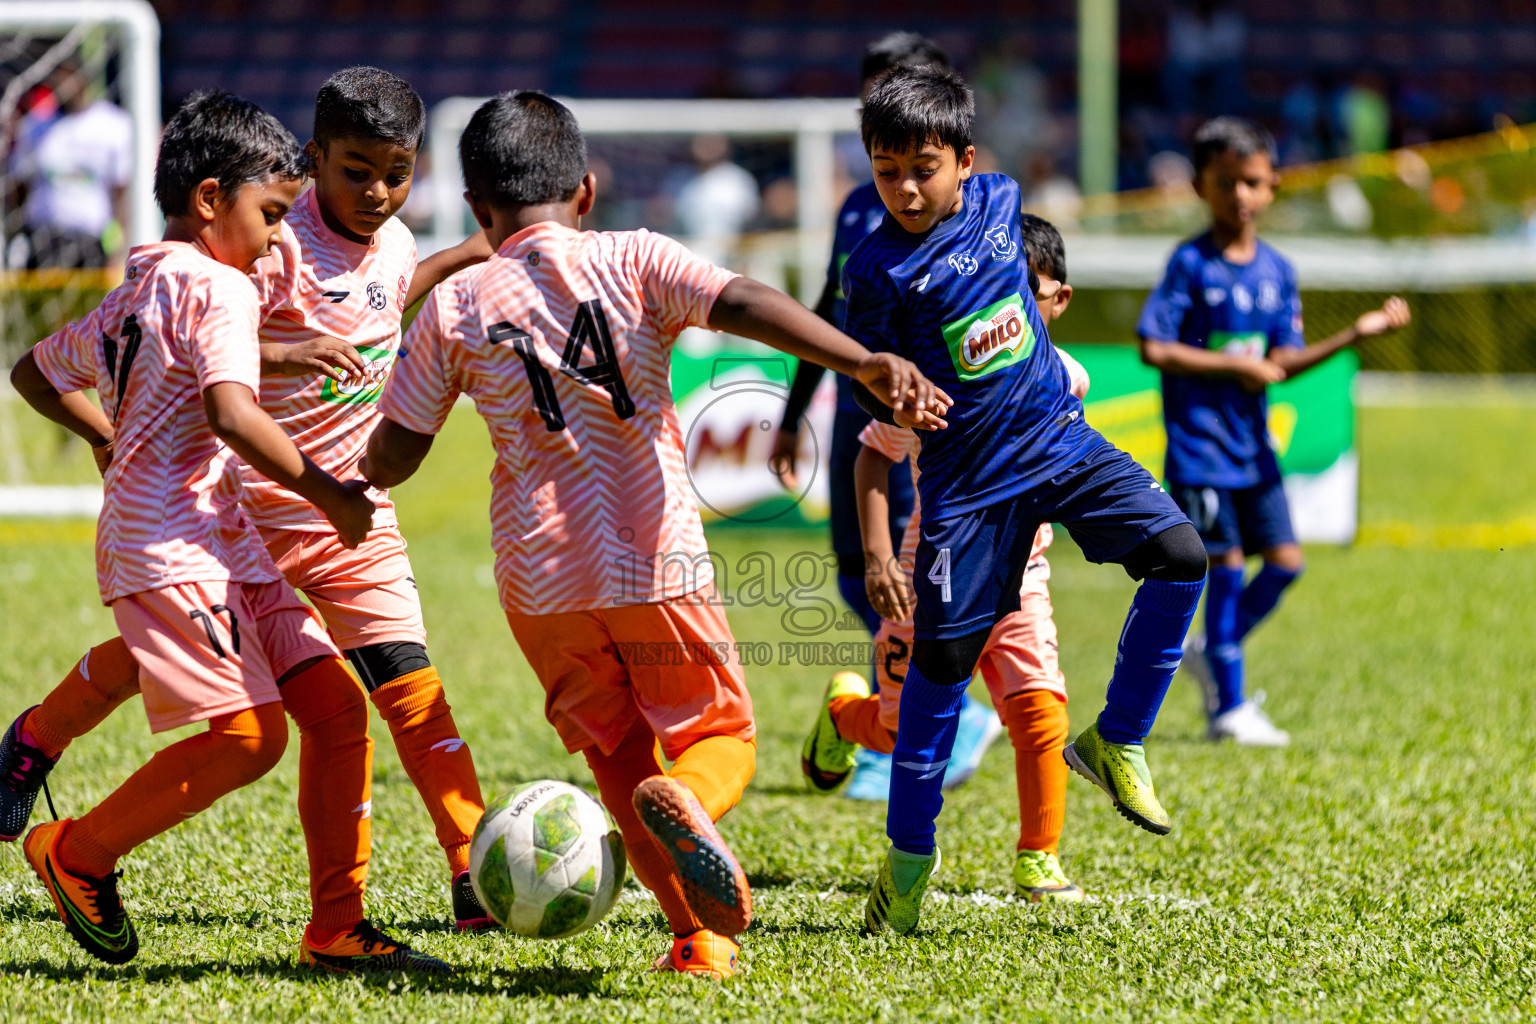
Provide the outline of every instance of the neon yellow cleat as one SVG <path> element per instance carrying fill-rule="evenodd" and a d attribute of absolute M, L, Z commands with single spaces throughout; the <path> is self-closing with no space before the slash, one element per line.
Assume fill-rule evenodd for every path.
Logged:
<path fill-rule="evenodd" d="M 1067 879 L 1055 853 L 1023 849 L 1018 851 L 1012 873 L 1019 895 L 1033 902 L 1079 901 L 1084 898 L 1082 890 Z"/>
<path fill-rule="evenodd" d="M 865 929 L 872 934 L 888 930 L 901 934 L 910 933 L 917 927 L 926 886 L 941 864 L 941 854 L 937 847 L 928 857 L 907 853 L 890 847 L 884 859 L 865 908 Z"/>
<path fill-rule="evenodd" d="M 1073 770 L 1106 792 L 1121 815 L 1134 824 L 1157 835 L 1167 835 L 1172 829 L 1171 819 L 1156 797 L 1149 771 L 1146 765 L 1143 744 L 1112 744 L 1101 737 L 1095 723 L 1064 749 L 1064 759 Z"/>
<path fill-rule="evenodd" d="M 802 748 L 801 769 L 812 792 L 823 795 L 834 793 L 849 777 L 855 767 L 858 745 L 840 737 L 831 716 L 831 704 L 834 699 L 846 696 L 867 697 L 871 694 L 868 681 L 858 673 L 846 671 L 835 674 L 827 685 L 816 721 Z"/>

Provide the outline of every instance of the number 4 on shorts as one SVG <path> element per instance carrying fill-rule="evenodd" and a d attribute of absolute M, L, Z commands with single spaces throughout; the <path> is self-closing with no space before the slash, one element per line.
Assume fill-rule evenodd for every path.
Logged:
<path fill-rule="evenodd" d="M 941 602 L 950 603 L 952 598 L 951 583 L 951 549 L 946 547 L 939 549 L 934 562 L 928 574 L 928 580 L 941 588 Z"/>

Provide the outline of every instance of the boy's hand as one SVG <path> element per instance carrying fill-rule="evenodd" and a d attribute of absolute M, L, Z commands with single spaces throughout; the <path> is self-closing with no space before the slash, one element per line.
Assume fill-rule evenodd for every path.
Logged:
<path fill-rule="evenodd" d="M 104 445 L 91 445 L 91 454 L 99 473 L 104 477 L 112 462 L 114 455 L 114 442 L 109 440 Z"/>
<path fill-rule="evenodd" d="M 947 421 L 929 409 L 918 414 L 910 409 L 903 409 L 892 413 L 897 425 L 909 429 L 924 431 L 932 431 L 947 428 Z"/>
<path fill-rule="evenodd" d="M 922 414 L 929 412 L 938 418 L 953 404 L 948 395 L 926 378 L 916 366 L 893 353 L 871 353 L 860 362 L 853 376 L 879 400 L 889 406 L 899 415 L 907 410 L 921 422 L 926 422 Z"/>
<path fill-rule="evenodd" d="M 1286 377 L 1285 370 L 1269 359 L 1240 358 L 1234 361 L 1232 368 L 1232 374 L 1245 389 L 1252 392 L 1262 391 L 1269 385 L 1283 381 Z"/>
<path fill-rule="evenodd" d="M 340 483 L 335 499 L 329 502 L 323 510 L 327 518 L 336 529 L 343 546 L 349 549 L 356 548 L 366 536 L 372 524 L 372 519 L 376 506 L 367 495 L 368 485 L 363 479 Z"/>
<path fill-rule="evenodd" d="M 866 571 L 866 592 L 872 606 L 881 617 L 894 622 L 902 622 L 913 613 L 915 598 L 898 558 L 892 557 L 884 560 L 868 559 L 868 567 Z"/>
<path fill-rule="evenodd" d="M 800 485 L 797 469 L 797 459 L 799 443 L 799 432 L 781 429 L 776 434 L 773 451 L 769 460 L 770 470 L 777 476 L 784 487 L 791 492 L 799 493 Z"/>
<path fill-rule="evenodd" d="M 1375 337 L 1402 328 L 1410 322 L 1411 316 L 1408 304 L 1401 297 L 1393 296 L 1380 309 L 1364 314 L 1357 319 L 1354 326 L 1356 335 L 1361 338 Z"/>
<path fill-rule="evenodd" d="M 261 346 L 263 376 L 301 377 L 317 373 L 340 383 L 353 373 L 361 374 L 367 370 L 368 362 L 354 347 L 336 338 L 323 336 L 295 344 L 265 344 Z"/>

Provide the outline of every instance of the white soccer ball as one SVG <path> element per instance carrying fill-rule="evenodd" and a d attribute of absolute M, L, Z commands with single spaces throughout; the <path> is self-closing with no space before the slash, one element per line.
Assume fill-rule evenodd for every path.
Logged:
<path fill-rule="evenodd" d="M 621 836 L 604 807 L 585 791 L 564 782 L 544 780 L 524 785 L 488 806 L 474 833 L 470 853 L 470 876 L 473 889 L 492 918 L 512 932 L 532 938 L 560 938 L 578 933 L 597 923 L 612 907 L 625 882 L 626 858 Z"/>

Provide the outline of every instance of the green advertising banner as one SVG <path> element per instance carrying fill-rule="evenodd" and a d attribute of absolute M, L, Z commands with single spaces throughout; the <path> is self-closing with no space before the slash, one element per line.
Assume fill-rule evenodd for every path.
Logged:
<path fill-rule="evenodd" d="M 673 361 L 673 386 L 685 437 L 690 477 L 706 519 L 755 526 L 806 526 L 824 523 L 827 515 L 827 459 L 835 401 L 829 374 L 808 410 L 800 435 L 797 489 L 788 493 L 768 468 L 795 361 L 756 343 L 691 329 L 678 339 Z M 1352 389 L 1359 358 L 1348 350 L 1297 379 L 1270 388 L 1270 430 L 1284 470 L 1294 523 L 1303 542 L 1351 543 L 1358 521 L 1358 459 L 1355 446 Z M 1085 406 L 1088 422 L 1154 473 L 1162 474 L 1165 445 L 1158 373 L 1142 364 L 1134 346 L 1084 345 L 1067 348 L 1090 372 L 1091 386 Z"/>

